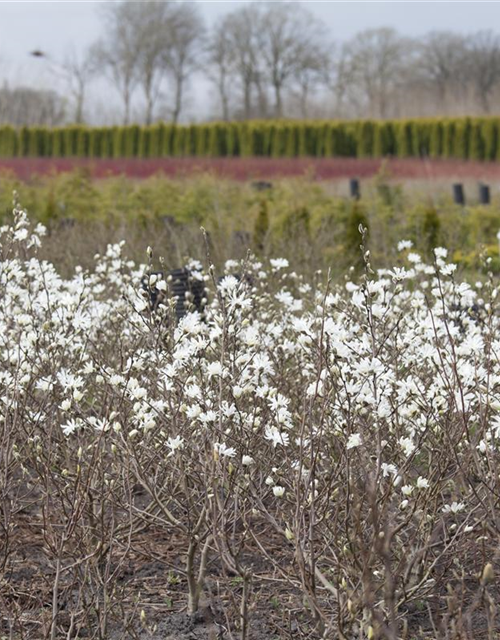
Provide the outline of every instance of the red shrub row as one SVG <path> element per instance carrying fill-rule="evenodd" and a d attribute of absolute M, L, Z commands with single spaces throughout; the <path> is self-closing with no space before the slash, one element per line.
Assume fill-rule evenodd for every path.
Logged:
<path fill-rule="evenodd" d="M 287 159 L 259 158 L 180 158 L 146 159 L 104 159 L 96 160 L 61 158 L 19 158 L 7 159 L 1 158 L 0 163 L 0 171 L 10 171 L 23 180 L 36 175 L 44 175 L 71 171 L 83 167 L 87 168 L 93 177 L 104 178 L 115 175 L 125 175 L 135 178 L 144 178 L 160 173 L 170 177 L 181 177 L 198 173 L 211 173 L 217 176 L 243 181 L 255 179 L 266 179 L 284 176 L 299 176 L 308 175 L 317 180 L 330 180 L 343 179 L 351 177 L 370 178 L 379 172 L 384 162 L 387 172 L 393 177 L 399 179 L 436 179 L 443 178 L 466 179 L 500 179 L 500 164 L 492 162 L 478 162 L 450 160 L 392 159 L 320 158 Z"/>

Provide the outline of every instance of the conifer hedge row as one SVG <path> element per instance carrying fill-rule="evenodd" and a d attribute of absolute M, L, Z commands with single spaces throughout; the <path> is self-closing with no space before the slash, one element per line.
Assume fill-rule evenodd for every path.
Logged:
<path fill-rule="evenodd" d="M 471 118 L 466 117 L 451 119 L 424 119 L 381 121 L 364 120 L 356 121 L 255 121 L 177 126 L 161 123 L 147 127 L 138 125 L 106 127 L 69 126 L 57 128 L 29 127 L 15 128 L 8 126 L 0 126 L 0 157 L 71 157 L 104 158 L 211 157 L 260 156 L 279 158 L 304 156 L 319 157 L 381 157 L 385 156 L 406 157 L 453 158 L 477 160 L 500 160 L 500 117 Z"/>

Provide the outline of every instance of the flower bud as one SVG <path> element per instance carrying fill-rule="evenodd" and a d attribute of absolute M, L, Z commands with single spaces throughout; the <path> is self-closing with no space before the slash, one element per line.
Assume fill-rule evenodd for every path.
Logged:
<path fill-rule="evenodd" d="M 481 583 L 482 585 L 486 585 L 492 582 L 495 578 L 494 571 L 493 567 L 491 563 L 487 563 L 484 568 L 481 577 Z"/>

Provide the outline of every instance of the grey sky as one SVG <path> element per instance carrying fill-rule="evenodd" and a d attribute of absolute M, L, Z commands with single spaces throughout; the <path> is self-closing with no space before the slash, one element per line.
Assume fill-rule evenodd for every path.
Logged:
<path fill-rule="evenodd" d="M 11 1 L 0 1 L 0 79 L 7 78 L 12 83 L 40 85 L 54 84 L 54 75 L 50 73 L 44 60 L 29 57 L 29 51 L 39 48 L 51 56 L 54 61 L 61 60 L 71 47 L 79 51 L 96 39 L 101 33 L 99 14 L 99 6 L 103 2 L 79 1 L 67 1 L 59 2 Z M 391 2 L 372 1 L 360 2 L 352 0 L 341 2 L 331 2 L 306 1 L 300 2 L 320 19 L 330 32 L 333 40 L 342 41 L 364 29 L 390 25 L 407 36 L 418 36 L 432 30 L 451 30 L 459 32 L 469 32 L 484 29 L 500 29 L 500 2 L 427 2 L 422 0 Z M 204 1 L 198 2 L 209 25 L 226 13 L 247 2 L 236 1 Z M 196 102 L 209 89 L 198 84 L 193 95 Z M 94 88 L 93 94 L 102 97 L 103 89 Z M 192 104 L 191 108 L 197 111 L 196 106 Z"/>

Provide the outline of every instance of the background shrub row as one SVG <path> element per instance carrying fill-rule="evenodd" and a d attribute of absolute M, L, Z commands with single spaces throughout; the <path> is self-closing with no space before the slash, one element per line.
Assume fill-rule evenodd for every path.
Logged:
<path fill-rule="evenodd" d="M 278 158 L 303 156 L 320 157 L 378 157 L 382 156 L 448 158 L 479 160 L 500 160 L 500 117 L 468 118 L 454 119 L 426 119 L 379 121 L 258 121 L 177 126 L 161 123 L 146 127 L 137 125 L 99 128 L 73 125 L 60 128 L 25 127 L 17 129 L 9 126 L 0 126 L 0 157 L 80 157 L 101 158 L 208 157 L 263 156 Z"/>

